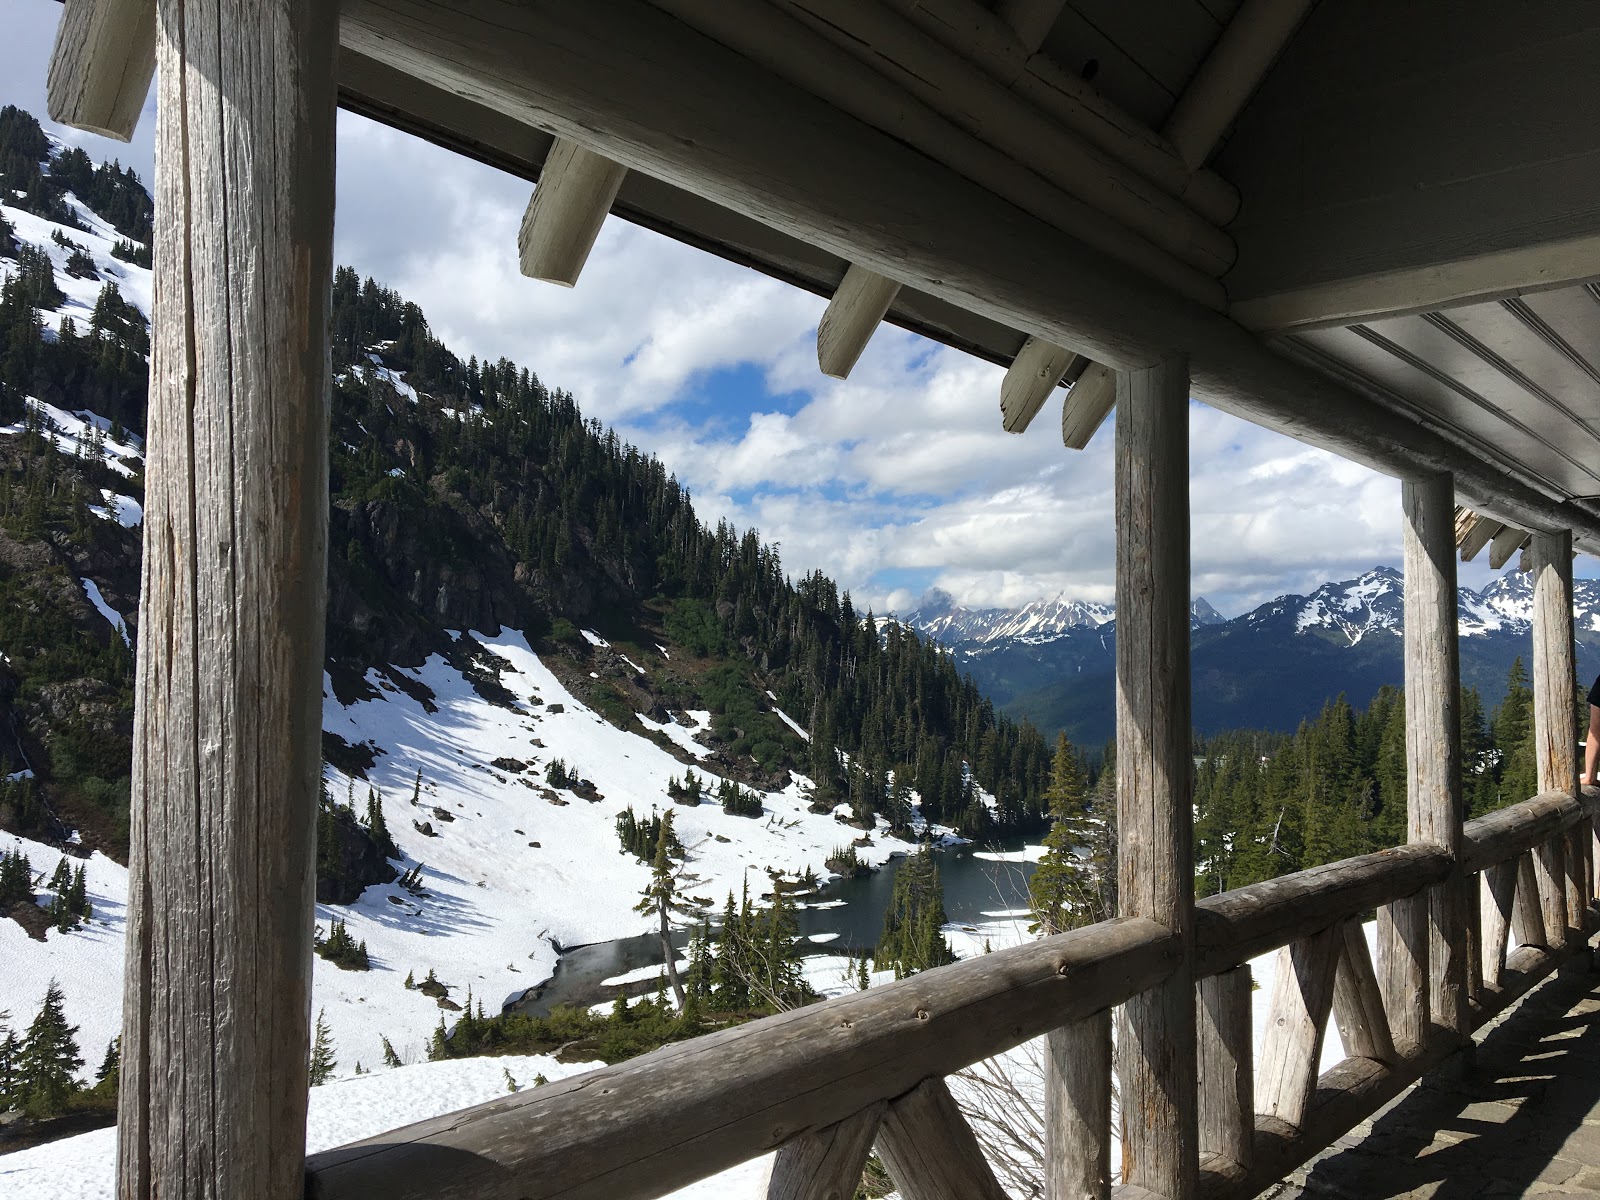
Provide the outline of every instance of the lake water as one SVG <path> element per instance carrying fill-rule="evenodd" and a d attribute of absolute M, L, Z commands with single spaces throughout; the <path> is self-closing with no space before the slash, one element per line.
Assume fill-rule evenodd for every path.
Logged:
<path fill-rule="evenodd" d="M 797 913 L 801 936 L 835 933 L 837 938 L 808 944 L 807 954 L 839 955 L 869 951 L 875 946 L 892 893 L 894 875 L 903 858 L 896 858 L 863 878 L 831 881 Z M 654 933 L 572 948 L 561 955 L 554 977 L 507 1007 L 541 1017 L 560 1004 L 588 1006 L 610 998 L 616 990 L 602 987 L 603 981 L 638 969 L 663 964 L 660 941 Z M 956 846 L 937 851 L 947 917 L 953 924 L 975 924 L 991 918 L 985 915 L 1027 907 L 1032 864 L 982 858 L 976 852 L 981 849 L 1018 850 L 1020 841 L 997 847 Z M 654 978 L 629 989 L 630 994 L 655 991 Z M 673 940 L 680 950 L 687 945 L 688 933 L 680 931 Z"/>

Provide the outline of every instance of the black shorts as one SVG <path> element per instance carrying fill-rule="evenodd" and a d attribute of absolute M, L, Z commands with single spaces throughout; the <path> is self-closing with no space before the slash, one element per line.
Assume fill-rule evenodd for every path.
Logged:
<path fill-rule="evenodd" d="M 1597 678 L 1588 695 L 1588 705 L 1595 707 L 1600 707 L 1600 677 Z"/>

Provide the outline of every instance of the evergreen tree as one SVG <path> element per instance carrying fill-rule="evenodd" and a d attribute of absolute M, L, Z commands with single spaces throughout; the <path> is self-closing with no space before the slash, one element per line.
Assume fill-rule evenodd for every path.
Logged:
<path fill-rule="evenodd" d="M 316 1022 L 309 1063 L 309 1086 L 318 1086 L 330 1080 L 337 1065 L 333 1040 L 325 1019 L 324 1010 L 319 1009 Z"/>
<path fill-rule="evenodd" d="M 1029 881 L 1030 900 L 1038 925 L 1045 933 L 1056 933 L 1098 920 L 1092 878 L 1083 857 L 1091 836 L 1084 771 L 1078 751 L 1061 732 L 1053 758 L 1051 778 L 1046 797 L 1053 824 L 1044 841 L 1046 852 Z"/>
<path fill-rule="evenodd" d="M 668 811 L 662 817 L 650 883 L 645 887 L 635 908 L 635 912 L 656 917 L 667 977 L 680 1010 L 686 1005 L 686 993 L 676 965 L 677 953 L 671 939 L 674 922 L 687 918 L 697 918 L 703 910 L 703 902 L 682 892 L 681 886 L 698 882 L 696 877 L 687 874 L 684 867 L 674 862 L 671 851 L 677 840 L 672 830 L 672 812 Z"/>
<path fill-rule="evenodd" d="M 386 1036 L 380 1035 L 384 1064 L 388 1067 L 400 1067 L 402 1063 L 389 1040 Z"/>
<path fill-rule="evenodd" d="M 942 883 L 930 848 L 924 845 L 917 853 L 900 861 L 896 870 L 890 902 L 875 955 L 876 968 L 880 970 L 892 969 L 899 978 L 954 961 L 954 955 L 941 931 L 945 920 Z"/>
<path fill-rule="evenodd" d="M 40 1010 L 29 1027 L 18 1057 L 18 1068 L 23 1096 L 23 1109 L 31 1116 L 38 1118 L 58 1115 L 65 1112 L 69 1101 L 80 1089 L 76 1073 L 83 1063 L 76 1040 L 77 1027 L 68 1024 L 64 1010 L 64 997 L 56 981 L 51 979 Z"/>

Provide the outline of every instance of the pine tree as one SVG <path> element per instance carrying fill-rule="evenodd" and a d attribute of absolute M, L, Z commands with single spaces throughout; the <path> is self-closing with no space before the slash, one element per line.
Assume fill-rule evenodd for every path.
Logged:
<path fill-rule="evenodd" d="M 916 854 L 902 860 L 896 869 L 890 903 L 885 915 L 883 929 L 875 955 L 877 970 L 892 969 L 899 978 L 954 961 L 954 955 L 941 932 L 945 919 L 942 882 L 930 848 L 925 844 Z"/>
<path fill-rule="evenodd" d="M 25 1100 L 25 1089 L 23 1085 L 21 1061 L 22 1042 L 16 1033 L 7 1026 L 8 1013 L 0 1013 L 0 1112 L 20 1108 Z"/>
<path fill-rule="evenodd" d="M 309 1062 L 309 1086 L 318 1086 L 330 1080 L 337 1065 L 333 1040 L 329 1029 L 325 1021 L 325 1012 L 319 1008 Z"/>
<path fill-rule="evenodd" d="M 49 983 L 40 1011 L 31 1024 L 20 1049 L 19 1065 L 24 1111 L 36 1118 L 58 1115 L 64 1112 L 70 1099 L 80 1089 L 76 1073 L 83 1063 L 76 1040 L 77 1027 L 69 1025 L 65 1017 L 63 993 L 54 978 Z"/>
<path fill-rule="evenodd" d="M 120 1035 L 109 1041 L 101 1064 L 96 1073 L 95 1090 L 104 1095 L 116 1096 L 120 1081 Z"/>
<path fill-rule="evenodd" d="M 386 1036 L 380 1034 L 384 1064 L 388 1067 L 400 1067 L 402 1063 L 389 1040 Z"/>
<path fill-rule="evenodd" d="M 1058 933 L 1096 920 L 1093 888 L 1090 874 L 1081 854 L 1091 838 L 1084 770 L 1077 750 L 1062 732 L 1058 737 L 1046 799 L 1053 824 L 1044 841 L 1046 851 L 1029 882 L 1031 902 L 1039 927 L 1047 933 Z"/>
<path fill-rule="evenodd" d="M 672 813 L 669 809 L 661 818 L 661 828 L 657 840 L 651 880 L 643 890 L 634 910 L 643 915 L 656 916 L 667 977 L 680 1010 L 686 1005 L 687 996 L 676 966 L 677 953 L 671 939 L 674 920 L 699 917 L 704 904 L 694 897 L 683 894 L 680 890 L 681 885 L 698 882 L 698 878 L 687 874 L 684 868 L 673 861 L 672 850 L 678 843 L 672 828 Z"/>

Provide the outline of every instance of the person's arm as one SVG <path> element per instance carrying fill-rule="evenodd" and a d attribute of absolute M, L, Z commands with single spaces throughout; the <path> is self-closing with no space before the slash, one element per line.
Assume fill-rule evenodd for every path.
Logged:
<path fill-rule="evenodd" d="M 1590 704 L 1589 709 L 1590 719 L 1588 736 L 1586 741 L 1585 770 L 1581 781 L 1584 785 L 1593 786 L 1597 783 L 1596 774 L 1600 761 L 1600 707 Z"/>

